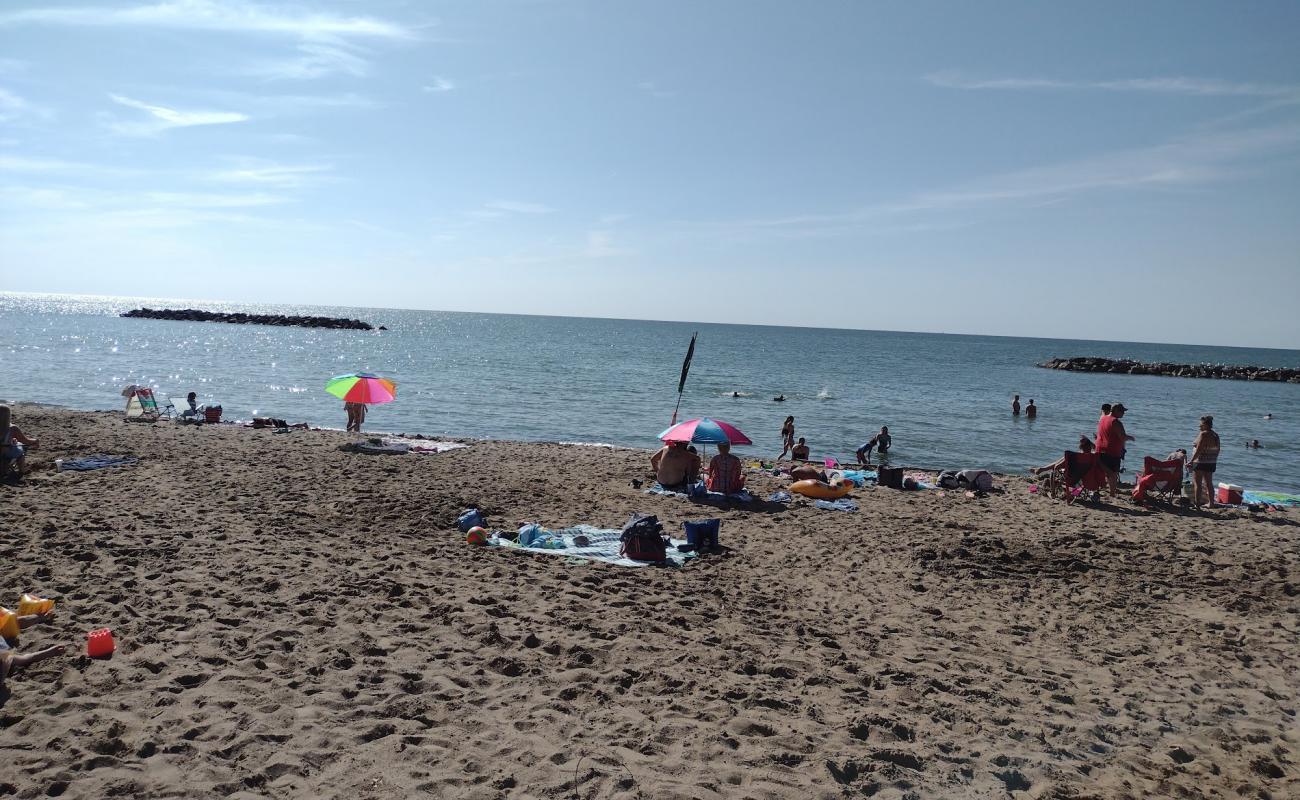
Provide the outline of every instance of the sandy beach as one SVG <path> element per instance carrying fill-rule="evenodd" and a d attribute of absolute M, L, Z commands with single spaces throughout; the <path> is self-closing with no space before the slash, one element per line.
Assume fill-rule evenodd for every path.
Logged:
<path fill-rule="evenodd" d="M 22 485 L 0 487 L 0 602 L 11 607 L 24 590 L 58 598 L 55 621 L 24 633 L 19 651 L 69 642 L 69 654 L 12 676 L 0 716 L 0 795 L 87 797 L 785 798 L 790 797 L 1294 797 L 1300 795 L 1298 635 L 1300 518 L 1293 512 L 1150 510 L 1131 505 L 1068 506 L 1028 492 L 1023 478 L 1001 478 L 1003 492 L 971 499 L 962 492 L 857 490 L 858 513 L 827 512 L 799 499 L 789 509 L 708 507 L 642 492 L 649 453 L 582 446 L 485 442 L 437 455 L 370 456 L 339 450 L 348 433 L 124 423 L 119 415 L 20 405 L 15 422 L 41 441 Z M 674 532 L 683 520 L 721 516 L 724 551 L 679 569 L 622 567 L 466 545 L 454 518 L 470 505 L 484 509 L 491 527 L 621 526 L 633 511 L 653 512 Z M 55 472 L 52 461 L 93 454 L 135 455 L 136 465 L 88 472 Z M 86 631 L 112 627 L 119 647 L 108 661 L 83 656 Z M 750 484 L 763 496 L 785 482 L 755 472 Z"/>

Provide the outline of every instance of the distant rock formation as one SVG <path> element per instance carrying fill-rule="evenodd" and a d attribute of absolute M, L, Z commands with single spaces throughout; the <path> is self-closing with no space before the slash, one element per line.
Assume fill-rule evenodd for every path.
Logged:
<path fill-rule="evenodd" d="M 1074 357 L 1070 358 L 1055 358 L 1037 365 L 1043 368 L 1083 372 L 1219 379 L 1300 383 L 1300 369 L 1208 364 L 1145 363 L 1127 359 L 1113 359 L 1094 357 Z"/>
<path fill-rule="evenodd" d="M 362 330 L 372 330 L 373 326 L 366 322 L 354 319 L 336 318 L 313 316 L 263 315 L 256 314 L 212 312 L 193 309 L 164 309 L 158 310 L 142 308 L 123 313 L 121 317 L 174 320 L 200 322 L 220 322 L 238 324 L 259 324 L 263 325 Z"/>

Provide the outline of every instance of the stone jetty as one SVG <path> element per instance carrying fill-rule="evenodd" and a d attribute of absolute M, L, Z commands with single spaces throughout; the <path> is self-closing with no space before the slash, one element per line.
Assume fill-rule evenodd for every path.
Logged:
<path fill-rule="evenodd" d="M 227 313 L 206 311 L 194 309 L 158 309 L 141 308 L 122 313 L 121 317 L 174 320 L 200 322 L 219 322 L 237 324 L 249 324 L 359 330 L 372 330 L 373 326 L 366 322 L 354 319 L 313 316 L 248 314 L 240 312 Z"/>
<path fill-rule="evenodd" d="M 1043 368 L 1082 372 L 1237 380 L 1300 383 L 1300 369 L 1210 364 L 1145 363 L 1127 359 L 1114 359 L 1095 357 L 1073 357 L 1069 358 L 1055 358 L 1038 365 Z"/>

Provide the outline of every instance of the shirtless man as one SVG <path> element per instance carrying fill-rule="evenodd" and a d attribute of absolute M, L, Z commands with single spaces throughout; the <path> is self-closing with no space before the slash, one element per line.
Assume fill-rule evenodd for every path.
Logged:
<path fill-rule="evenodd" d="M 666 489 L 675 490 L 686 490 L 689 476 L 699 473 L 701 459 L 687 451 L 685 442 L 669 442 L 651 457 L 651 466 L 660 485 Z"/>
<path fill-rule="evenodd" d="M 806 445 L 805 438 L 800 437 L 797 444 L 791 449 L 791 459 L 798 461 L 805 461 L 809 460 L 810 448 Z"/>

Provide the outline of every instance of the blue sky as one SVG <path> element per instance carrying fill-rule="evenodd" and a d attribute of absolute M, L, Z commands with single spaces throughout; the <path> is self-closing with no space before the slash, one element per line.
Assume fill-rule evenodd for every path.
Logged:
<path fill-rule="evenodd" d="M 1004 3 L 732 2 L 326 2 L 291 4 L 206 0 L 114 3 L 7 2 L 0 6 L 0 289 L 1110 339 L 1300 347 L 1300 4 L 1289 2 Z"/>

